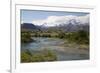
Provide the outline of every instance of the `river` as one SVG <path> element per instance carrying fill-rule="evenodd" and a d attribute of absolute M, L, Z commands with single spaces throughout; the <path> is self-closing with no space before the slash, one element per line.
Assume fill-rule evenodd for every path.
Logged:
<path fill-rule="evenodd" d="M 74 44 L 74 46 L 71 45 L 73 44 L 69 44 L 69 43 L 65 45 L 63 45 L 66 41 L 67 40 L 56 38 L 52 38 L 40 37 L 36 37 L 34 38 L 33 36 L 34 40 L 37 40 L 35 42 L 27 43 L 25 43 L 21 44 L 21 51 L 23 51 L 27 49 L 31 50 L 33 52 L 31 53 L 38 52 L 44 49 L 48 49 L 52 50 L 56 53 L 57 57 L 58 62 L 59 61 L 74 60 L 84 60 L 89 59 L 89 51 L 87 50 L 82 49 L 78 49 L 79 46 Z"/>

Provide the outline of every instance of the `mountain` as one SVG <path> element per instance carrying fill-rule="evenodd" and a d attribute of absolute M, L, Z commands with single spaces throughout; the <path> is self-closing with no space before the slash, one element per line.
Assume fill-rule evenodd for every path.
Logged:
<path fill-rule="evenodd" d="M 21 29 L 24 31 L 28 31 L 39 30 L 39 26 L 37 26 L 31 23 L 24 23 L 22 24 L 21 25 Z"/>
<path fill-rule="evenodd" d="M 60 26 L 59 25 L 59 29 L 60 29 L 66 32 L 72 32 L 80 30 L 89 31 L 89 24 L 74 24 L 70 23 L 68 24 L 64 24 Z"/>
<path fill-rule="evenodd" d="M 72 32 L 80 30 L 89 31 L 89 23 L 85 23 L 83 24 L 79 22 L 78 23 L 77 21 L 73 19 L 71 20 L 70 21 L 65 23 L 59 24 L 56 25 L 51 27 L 52 26 L 45 26 L 49 24 L 45 23 L 42 25 L 37 25 L 30 23 L 25 23 L 21 24 L 21 27 L 22 31 L 45 31 L 43 32 L 48 31 L 56 31 L 54 32 L 58 31 L 57 32 L 60 30 L 61 31 L 68 32 Z"/>
<path fill-rule="evenodd" d="M 82 23 L 74 19 L 68 21 L 65 23 L 55 25 L 57 26 L 49 27 L 49 31 L 50 29 L 53 30 L 60 30 L 66 32 L 72 32 L 80 30 L 89 31 L 89 23 Z"/>
<path fill-rule="evenodd" d="M 80 30 L 89 31 L 89 23 L 82 23 L 74 19 L 70 19 L 72 20 L 68 20 L 70 21 L 65 24 L 62 24 L 61 30 L 62 28 L 64 31 L 71 32 Z"/>

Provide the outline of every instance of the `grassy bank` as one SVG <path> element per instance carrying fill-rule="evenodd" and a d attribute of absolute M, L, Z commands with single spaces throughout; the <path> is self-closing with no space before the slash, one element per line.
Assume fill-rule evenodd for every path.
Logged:
<path fill-rule="evenodd" d="M 21 52 L 21 61 L 22 63 L 26 63 L 29 62 L 27 63 L 32 62 L 39 62 L 52 61 L 56 61 L 57 60 L 57 56 L 56 55 L 53 51 L 45 49 L 44 50 L 40 50 L 42 51 L 38 53 L 33 53 L 35 54 L 31 53 L 29 50 L 27 50 L 23 52 Z"/>
<path fill-rule="evenodd" d="M 21 43 L 29 43 L 35 41 L 35 40 L 31 38 L 31 36 L 30 32 L 21 32 Z"/>
<path fill-rule="evenodd" d="M 64 39 L 70 42 L 73 42 L 79 44 L 89 44 L 89 32 L 81 30 L 73 32 L 61 32 L 63 31 L 55 32 L 39 32 L 41 31 L 35 32 L 22 32 L 22 36 L 21 34 L 22 38 L 21 37 L 22 42 L 26 43 L 24 42 L 30 42 L 34 40 L 30 37 L 43 37 L 56 38 Z"/>

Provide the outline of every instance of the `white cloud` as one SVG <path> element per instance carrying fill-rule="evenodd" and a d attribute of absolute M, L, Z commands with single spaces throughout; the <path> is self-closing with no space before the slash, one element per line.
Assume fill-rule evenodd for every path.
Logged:
<path fill-rule="evenodd" d="M 41 20 L 33 20 L 33 22 L 32 23 L 36 25 L 43 25 L 44 24 L 46 26 L 53 26 L 66 23 L 66 24 L 69 23 L 70 20 L 75 19 L 77 21 L 75 22 L 80 22 L 82 24 L 89 23 L 89 15 L 82 16 L 78 16 L 68 15 L 66 16 L 49 16 L 48 18 Z"/>
<path fill-rule="evenodd" d="M 78 17 L 79 21 L 83 24 L 85 23 L 89 23 L 89 15 L 84 16 Z"/>

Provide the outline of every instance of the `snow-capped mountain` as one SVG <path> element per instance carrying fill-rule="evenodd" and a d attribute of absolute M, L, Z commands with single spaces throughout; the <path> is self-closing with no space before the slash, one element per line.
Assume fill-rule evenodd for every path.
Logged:
<path fill-rule="evenodd" d="M 81 16 L 75 16 L 70 15 L 66 16 L 49 16 L 48 18 L 39 20 L 33 20 L 33 22 L 31 23 L 41 26 L 49 27 L 58 26 L 63 24 L 67 24 L 65 25 L 72 23 L 70 24 L 76 25 L 81 24 L 85 25 L 83 24 L 88 24 L 89 22 L 89 15 Z"/>
<path fill-rule="evenodd" d="M 84 30 L 89 31 L 89 15 L 84 15 L 86 16 L 50 16 L 46 19 L 42 20 L 34 20 L 33 23 L 25 23 L 21 24 L 22 29 L 24 29 L 27 30 L 25 29 L 32 30 L 39 30 L 43 31 L 50 30 L 58 30 L 59 29 L 66 32 L 70 32 L 80 30 Z"/>

